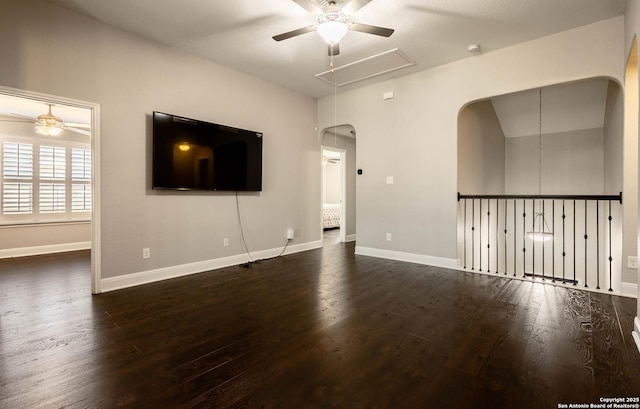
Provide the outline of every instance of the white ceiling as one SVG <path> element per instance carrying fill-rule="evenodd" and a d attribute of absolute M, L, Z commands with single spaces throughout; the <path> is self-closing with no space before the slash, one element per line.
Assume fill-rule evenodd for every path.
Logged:
<path fill-rule="evenodd" d="M 292 0 L 207 0 L 48 0 L 123 29 L 184 50 L 223 65 L 315 97 L 331 95 L 335 88 L 314 76 L 327 70 L 330 63 L 326 44 L 313 32 L 279 42 L 273 41 L 272 36 L 317 23 L 316 18 Z M 348 89 L 469 57 L 467 47 L 474 43 L 480 44 L 483 53 L 623 14 L 627 0 L 373 0 L 350 17 L 355 22 L 392 28 L 396 31 L 388 38 L 351 31 L 340 43 L 341 54 L 335 58 L 334 67 L 340 67 L 396 48 L 417 63 L 413 66 L 341 88 Z"/>
<path fill-rule="evenodd" d="M 120 28 L 187 51 L 215 62 L 315 97 L 330 95 L 334 92 L 334 86 L 314 77 L 330 68 L 326 44 L 313 32 L 279 42 L 273 40 L 271 36 L 316 23 L 315 17 L 291 0 L 236 0 L 224 2 L 217 0 L 48 0 Z M 393 28 L 395 33 L 388 38 L 350 31 L 340 44 L 341 54 L 335 58 L 334 65 L 338 68 L 397 48 L 404 55 L 416 62 L 415 66 L 348 85 L 339 89 L 349 89 L 464 58 L 474 58 L 466 51 L 468 44 L 477 43 L 487 52 L 542 36 L 623 14 L 627 0 L 428 0 L 373 0 L 351 17 L 353 21 Z M 580 82 L 545 88 L 543 92 L 543 133 L 602 127 L 606 100 L 607 79 Z M 492 102 L 507 138 L 538 134 L 538 91 L 534 90 L 492 98 Z M 46 112 L 47 106 L 41 101 L 0 95 L 0 116 L 11 118 L 13 114 L 35 117 Z M 53 113 L 67 122 L 90 123 L 90 111 L 59 104 L 53 107 Z"/>

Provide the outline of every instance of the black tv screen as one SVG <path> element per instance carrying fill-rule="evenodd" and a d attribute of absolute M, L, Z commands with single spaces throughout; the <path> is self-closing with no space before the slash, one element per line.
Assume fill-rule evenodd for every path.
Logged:
<path fill-rule="evenodd" d="M 153 111 L 153 148 L 152 171 L 152 188 L 157 189 L 236 191 L 262 191 L 262 133 L 181 117 Z"/>

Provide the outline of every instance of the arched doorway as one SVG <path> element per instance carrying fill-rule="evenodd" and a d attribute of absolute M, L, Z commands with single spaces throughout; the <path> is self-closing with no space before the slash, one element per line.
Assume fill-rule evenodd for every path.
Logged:
<path fill-rule="evenodd" d="M 356 131 L 352 125 L 339 125 L 324 129 L 321 133 L 321 148 L 322 154 L 321 161 L 323 169 L 321 173 L 323 190 L 322 201 L 322 232 L 339 230 L 338 241 L 343 242 L 355 241 L 356 235 Z"/>

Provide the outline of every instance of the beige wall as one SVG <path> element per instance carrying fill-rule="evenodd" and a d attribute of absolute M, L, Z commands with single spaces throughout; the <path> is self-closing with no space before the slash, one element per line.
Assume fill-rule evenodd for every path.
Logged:
<path fill-rule="evenodd" d="M 84 223 L 46 224 L 33 226 L 3 227 L 0 228 L 0 258 L 31 255 L 73 250 L 86 249 L 90 248 L 91 234 L 91 222 Z"/>
<path fill-rule="evenodd" d="M 4 50 L 0 64 L 0 85 L 72 98 L 100 104 L 102 278 L 110 278 L 150 271 L 163 271 L 179 266 L 242 255 L 234 193 L 198 193 L 154 191 L 150 189 L 151 113 L 156 110 L 257 131 L 264 132 L 263 193 L 240 194 L 239 203 L 247 246 L 253 251 L 281 249 L 285 245 L 287 228 L 295 228 L 296 236 L 290 248 L 307 243 L 313 246 L 320 236 L 320 167 L 318 163 L 321 148 L 314 129 L 317 122 L 316 100 L 111 27 L 63 8 L 38 0 L 4 0 L 0 17 L 0 49 Z M 144 247 L 151 248 L 151 258 L 143 261 L 141 254 Z M 222 247 L 224 237 L 230 238 L 230 247 Z"/>
<path fill-rule="evenodd" d="M 505 137 L 493 106 L 490 100 L 484 100 L 469 105 L 461 110 L 458 120 L 458 191 L 463 194 L 504 194 L 505 184 Z"/>
<path fill-rule="evenodd" d="M 609 81 L 603 130 L 604 154 L 604 186 L 605 194 L 609 195 L 614 194 L 619 194 L 623 188 L 623 164 L 622 160 L 623 154 L 624 98 L 624 93 L 620 86 L 615 81 Z"/>
<path fill-rule="evenodd" d="M 357 210 L 358 252 L 389 257 L 450 266 L 457 266 L 456 227 L 457 158 L 458 112 L 468 103 L 498 95 L 592 77 L 611 77 L 621 82 L 623 53 L 623 18 L 615 18 L 503 49 L 337 95 L 338 110 L 334 110 L 334 97 L 319 100 L 319 126 L 324 127 L 334 122 L 334 111 L 337 123 L 351 123 L 358 132 L 358 168 L 363 168 L 365 173 L 357 181 Z M 389 91 L 396 92 L 393 100 L 383 101 L 382 94 Z M 385 185 L 385 176 L 395 176 L 395 185 Z M 396 238 L 390 242 L 384 239 L 388 231 Z"/>
<path fill-rule="evenodd" d="M 624 94 L 620 86 L 615 81 L 609 81 L 603 131 L 603 139 L 604 157 L 603 161 L 604 171 L 604 195 L 616 195 L 624 191 L 623 183 L 624 179 L 623 154 L 624 140 Z M 612 236 L 617 237 L 622 236 L 623 240 L 620 250 L 613 254 L 612 271 L 622 271 L 622 282 L 636 283 L 637 270 L 629 269 L 624 261 L 630 255 L 636 255 L 636 247 L 633 243 L 637 242 L 636 229 L 631 223 L 623 223 L 625 216 L 612 219 Z M 627 200 L 623 192 L 623 203 Z"/>
<path fill-rule="evenodd" d="M 604 194 L 603 145 L 603 131 L 602 128 L 582 130 L 542 135 L 542 189 L 541 194 L 581 194 L 600 195 Z M 538 194 L 539 142 L 538 135 L 523 137 L 507 138 L 506 144 L 505 181 L 505 194 Z"/>
<path fill-rule="evenodd" d="M 329 162 L 323 165 L 323 203 L 339 204 L 341 200 L 341 173 L 340 171 L 341 167 L 340 163 Z"/>

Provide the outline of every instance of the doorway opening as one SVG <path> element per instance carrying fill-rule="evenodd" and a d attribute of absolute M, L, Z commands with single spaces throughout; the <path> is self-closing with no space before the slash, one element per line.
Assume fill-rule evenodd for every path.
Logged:
<path fill-rule="evenodd" d="M 323 239 L 326 244 L 346 241 L 346 217 L 345 213 L 346 201 L 346 183 L 345 178 L 346 174 L 345 167 L 347 151 L 335 148 L 323 147 L 322 150 L 322 217 Z"/>
<path fill-rule="evenodd" d="M 2 205 L 0 209 L 0 242 L 7 241 L 8 245 L 2 247 L 1 257 L 17 257 L 91 249 L 91 293 L 100 293 L 100 204 L 99 191 L 99 104 L 0 86 L 0 165 L 3 169 L 0 190 Z"/>
<path fill-rule="evenodd" d="M 356 133 L 353 126 L 346 124 L 327 128 L 322 131 L 321 154 L 321 184 L 322 188 L 321 203 L 322 214 L 321 221 L 324 243 L 346 242 L 355 241 L 356 216 Z"/>

